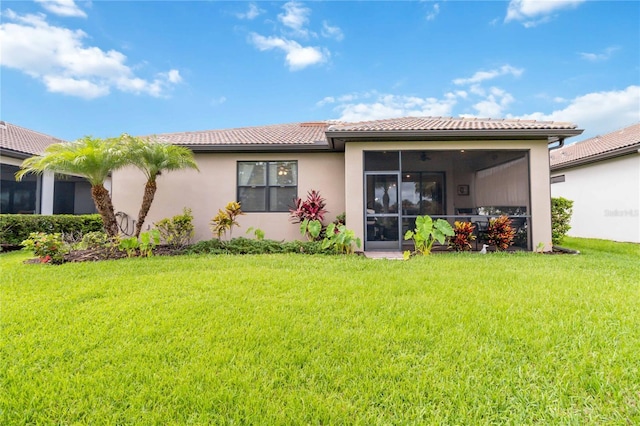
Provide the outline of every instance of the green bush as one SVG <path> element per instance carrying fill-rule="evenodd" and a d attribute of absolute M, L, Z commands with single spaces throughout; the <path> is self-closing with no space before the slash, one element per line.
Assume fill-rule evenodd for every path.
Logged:
<path fill-rule="evenodd" d="M 282 242 L 268 239 L 258 240 L 241 237 L 225 241 L 221 241 L 216 238 L 205 241 L 201 241 L 192 245 L 186 249 L 186 253 L 195 254 L 263 254 L 286 253 L 321 254 L 331 252 L 322 248 L 322 243 L 318 241 L 305 242 L 299 241 Z"/>
<path fill-rule="evenodd" d="M 100 215 L 96 214 L 90 215 L 26 215 L 2 214 L 0 217 L 0 245 L 18 246 L 23 241 L 29 238 L 30 234 L 41 232 L 49 234 L 57 233 L 66 234 L 79 234 L 83 235 L 90 232 L 99 231 L 103 231 L 103 224 Z"/>
<path fill-rule="evenodd" d="M 162 239 L 165 243 L 173 248 L 183 248 L 188 245 L 195 234 L 194 226 L 192 222 L 193 218 L 192 210 L 184 207 L 182 215 L 177 215 L 171 218 L 166 218 L 154 223 L 154 225 L 160 233 Z"/>
<path fill-rule="evenodd" d="M 46 234 L 42 232 L 31 233 L 28 238 L 21 242 L 21 244 L 24 248 L 26 250 L 32 251 L 34 255 L 38 257 L 42 263 L 62 264 L 64 260 L 64 255 L 69 252 L 69 248 L 64 242 L 60 233 Z"/>
<path fill-rule="evenodd" d="M 568 231 L 572 228 L 569 224 L 571 219 L 572 213 L 573 201 L 560 197 L 554 197 L 551 199 L 552 203 L 552 243 L 555 245 L 561 244 Z"/>

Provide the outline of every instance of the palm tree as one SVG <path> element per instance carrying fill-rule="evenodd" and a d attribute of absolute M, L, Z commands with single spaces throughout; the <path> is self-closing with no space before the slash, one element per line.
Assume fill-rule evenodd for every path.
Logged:
<path fill-rule="evenodd" d="M 147 177 L 142 204 L 138 216 L 136 225 L 135 236 L 139 236 L 145 220 L 155 196 L 157 188 L 156 178 L 164 171 L 169 171 L 190 168 L 198 170 L 192 151 L 188 148 L 165 143 L 160 143 L 154 140 L 144 139 L 129 136 L 129 146 L 131 163 L 138 167 Z"/>
<path fill-rule="evenodd" d="M 82 176 L 88 180 L 92 188 L 91 193 L 96 207 L 102 218 L 105 231 L 109 237 L 115 237 L 118 233 L 118 227 L 109 191 L 104 187 L 104 183 L 111 172 L 122 167 L 127 164 L 129 160 L 118 138 L 106 139 L 94 138 L 86 136 L 74 142 L 65 142 L 49 145 L 42 154 L 25 159 L 16 175 L 16 180 L 21 180 L 23 176 L 29 173 L 41 174 L 45 171 Z"/>

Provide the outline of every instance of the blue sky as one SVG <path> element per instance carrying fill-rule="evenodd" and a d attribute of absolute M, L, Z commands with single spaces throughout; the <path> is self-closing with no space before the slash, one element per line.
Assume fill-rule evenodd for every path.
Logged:
<path fill-rule="evenodd" d="M 574 141 L 612 131 L 640 121 L 640 1 L 530 0 L 494 1 L 327 1 L 323 2 L 227 1 L 123 1 L 41 0 L 34 2 L 4 0 L 0 5 L 1 80 L 0 119 L 70 141 L 86 135 L 109 137 L 125 133 L 140 135 L 331 119 L 352 121 L 416 115 L 538 119 L 574 122 L 586 131 Z"/>

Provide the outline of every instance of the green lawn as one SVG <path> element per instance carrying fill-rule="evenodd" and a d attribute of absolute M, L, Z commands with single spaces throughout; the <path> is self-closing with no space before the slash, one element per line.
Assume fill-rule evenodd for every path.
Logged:
<path fill-rule="evenodd" d="M 564 245 L 581 250 L 581 255 L 499 254 L 440 254 L 408 261 L 374 260 L 358 257 L 288 255 L 159 257 L 56 266 L 22 264 L 26 253 L 1 254 L 0 424 L 453 424 L 640 424 L 640 246 L 591 240 L 567 239 Z"/>

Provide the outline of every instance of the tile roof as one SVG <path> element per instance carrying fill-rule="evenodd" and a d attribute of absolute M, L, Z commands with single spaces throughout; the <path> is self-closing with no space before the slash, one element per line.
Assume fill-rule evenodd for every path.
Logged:
<path fill-rule="evenodd" d="M 566 130 L 578 128 L 575 124 L 564 122 L 554 122 L 530 120 L 478 118 L 430 117 L 404 117 L 398 118 L 352 123 L 341 123 L 330 126 L 329 131 L 337 131 L 344 132 L 375 131 L 450 130 Z"/>
<path fill-rule="evenodd" d="M 318 144 L 327 145 L 325 131 L 330 122 L 324 121 L 317 122 L 280 124 L 273 125 L 215 130 L 159 134 L 153 136 L 158 141 L 181 145 L 209 145 L 215 146 L 224 145 L 228 146 L 241 145 L 314 145 Z"/>
<path fill-rule="evenodd" d="M 614 154 L 621 149 L 630 148 L 635 146 L 640 147 L 640 122 L 630 126 L 604 135 L 598 136 L 568 145 L 564 147 L 550 152 L 550 163 L 552 168 L 559 168 L 564 165 L 589 161 L 595 157 L 602 158 L 609 158 L 608 154 L 616 155 Z"/>
<path fill-rule="evenodd" d="M 51 136 L 31 130 L 2 121 L 0 121 L 0 149 L 4 149 L 13 151 L 24 154 L 33 155 L 42 153 L 46 147 L 54 143 L 64 142 L 63 140 L 55 138 Z"/>
<path fill-rule="evenodd" d="M 201 131 L 171 133 L 152 135 L 158 141 L 194 147 L 224 147 L 279 146 L 283 147 L 308 146 L 328 146 L 328 138 L 334 132 L 357 132 L 418 131 L 440 131 L 444 130 L 461 131 L 487 130 L 492 131 L 539 131 L 573 131 L 578 127 L 572 123 L 526 120 L 436 117 L 406 117 L 392 119 L 356 122 L 349 122 L 329 120 L 226 129 Z"/>

